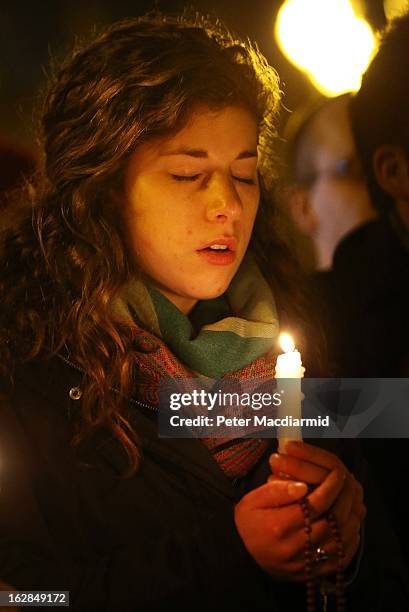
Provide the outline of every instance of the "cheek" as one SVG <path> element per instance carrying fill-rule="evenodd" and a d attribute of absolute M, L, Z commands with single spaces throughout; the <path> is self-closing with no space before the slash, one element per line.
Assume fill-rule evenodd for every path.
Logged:
<path fill-rule="evenodd" d="M 336 195 L 334 188 L 329 184 L 322 180 L 311 189 L 310 194 L 310 200 L 313 209 L 316 214 L 320 217 L 326 214 L 329 208 L 329 203 L 333 202 Z"/>
<path fill-rule="evenodd" d="M 177 270 L 183 266 L 187 241 L 186 237 L 192 235 L 194 230 L 193 226 L 189 228 L 184 229 L 182 224 L 175 215 L 170 216 L 166 213 L 152 215 L 149 210 L 147 214 L 139 214 L 138 217 L 133 219 L 133 224 L 131 228 L 132 248 L 135 256 L 143 268 L 154 269 L 159 273 L 165 271 L 170 262 L 172 262 L 172 269 Z"/>
<path fill-rule="evenodd" d="M 137 211 L 131 208 L 127 212 L 125 219 L 126 231 L 128 238 L 128 245 L 136 261 L 143 267 L 149 260 L 156 249 L 156 244 L 162 244 L 165 237 L 160 236 L 158 241 L 158 228 L 149 214 L 146 214 L 146 211 L 138 209 Z"/>
<path fill-rule="evenodd" d="M 245 208 L 246 213 L 244 222 L 247 231 L 251 234 L 259 206 L 259 196 L 249 199 Z"/>
<path fill-rule="evenodd" d="M 143 216 L 134 214 L 129 214 L 127 221 L 127 232 L 130 239 L 131 245 L 135 255 L 139 255 L 150 248 L 151 234 Z"/>

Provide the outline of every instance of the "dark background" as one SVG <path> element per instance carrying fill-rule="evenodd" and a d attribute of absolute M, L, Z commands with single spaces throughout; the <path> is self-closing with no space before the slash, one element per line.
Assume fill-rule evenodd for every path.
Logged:
<path fill-rule="evenodd" d="M 8 0 L 0 2 L 0 134 L 20 145 L 32 146 L 35 141 L 36 110 L 50 67 L 50 57 L 58 62 L 71 47 L 76 37 L 88 36 L 94 25 L 99 26 L 129 16 L 141 14 L 155 7 L 167 12 L 181 11 L 186 6 L 194 6 L 199 12 L 217 16 L 231 29 L 240 35 L 257 41 L 261 49 L 280 75 L 284 94 L 283 105 L 292 111 L 315 94 L 314 88 L 302 74 L 288 63 L 277 47 L 273 35 L 274 21 L 283 0 L 197 0 L 192 4 L 187 0 L 128 0 L 34 1 Z M 385 24 L 382 0 L 356 0 L 368 20 L 376 30 Z"/>

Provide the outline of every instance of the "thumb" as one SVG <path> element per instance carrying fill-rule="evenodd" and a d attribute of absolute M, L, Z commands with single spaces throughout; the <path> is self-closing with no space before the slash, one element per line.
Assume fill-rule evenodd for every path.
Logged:
<path fill-rule="evenodd" d="M 308 488 L 306 484 L 302 482 L 279 480 L 275 480 L 266 483 L 247 494 L 247 503 L 252 505 L 255 508 L 271 508 L 283 506 L 290 504 L 306 495 Z"/>

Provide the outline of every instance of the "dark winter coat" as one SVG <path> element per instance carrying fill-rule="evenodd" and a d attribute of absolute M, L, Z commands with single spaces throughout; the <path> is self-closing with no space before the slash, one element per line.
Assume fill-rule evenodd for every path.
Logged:
<path fill-rule="evenodd" d="M 139 435 L 143 453 L 140 470 L 128 480 L 121 477 L 127 462 L 119 444 L 106 434 L 99 435 L 81 454 L 81 461 L 90 467 L 80 466 L 69 446 L 73 419 L 79 405 L 83 374 L 55 356 L 50 362 L 32 362 L 16 370 L 13 390 L 4 394 L 0 406 L 0 578 L 22 590 L 70 591 L 71 610 L 89 612 L 163 611 L 171 609 L 267 611 L 274 612 L 305 609 L 304 585 L 277 583 L 258 566 L 246 550 L 235 528 L 233 516 L 235 503 L 249 490 L 264 483 L 269 473 L 268 458 L 271 448 L 255 469 L 242 481 L 231 482 L 221 471 L 204 446 L 196 439 L 158 439 L 155 415 L 134 406 L 132 423 Z M 397 553 L 379 504 L 366 481 L 368 513 L 363 554 L 358 574 L 348 591 L 352 610 L 401 611 L 409 609 L 406 576 L 401 570 Z M 362 471 L 362 465 L 356 464 L 356 472 Z"/>

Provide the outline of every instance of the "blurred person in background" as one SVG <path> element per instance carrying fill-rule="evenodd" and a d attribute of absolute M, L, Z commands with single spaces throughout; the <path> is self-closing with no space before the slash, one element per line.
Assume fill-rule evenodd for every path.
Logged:
<path fill-rule="evenodd" d="M 380 215 L 379 220 L 363 227 L 353 235 L 336 262 L 333 281 L 343 297 L 347 296 L 340 312 L 342 323 L 341 331 L 350 330 L 339 343 L 339 360 L 344 376 L 409 377 L 409 82 L 409 12 L 390 23 L 383 35 L 378 52 L 364 76 L 361 87 L 351 104 L 351 120 L 358 151 L 361 159 L 372 201 Z M 382 440 L 364 440 L 364 449 L 381 486 L 407 561 L 409 557 L 408 511 L 402 500 L 401 485 L 409 481 L 408 439 Z M 402 418 L 406 418 L 407 406 L 402 406 Z"/>
<path fill-rule="evenodd" d="M 288 186 L 285 191 L 287 211 L 300 235 L 295 235 L 299 256 L 306 270 L 314 273 L 311 279 L 316 301 L 316 308 L 325 331 L 331 374 L 339 372 L 338 359 L 339 346 L 338 323 L 336 312 L 338 295 L 332 272 L 333 262 L 344 243 L 355 230 L 374 218 L 377 212 L 371 201 L 356 148 L 350 121 L 350 106 L 352 95 L 348 93 L 334 98 L 319 100 L 292 115 L 286 127 L 287 138 L 286 147 Z"/>
<path fill-rule="evenodd" d="M 396 377 L 409 375 L 409 319 L 407 315 L 409 307 L 409 177 L 408 162 L 409 140 L 408 116 L 409 88 L 408 82 L 409 66 L 408 15 L 394 21 L 385 31 L 378 52 L 363 78 L 361 89 L 350 101 L 351 126 L 373 209 L 377 211 L 378 217 L 360 225 L 344 237 L 335 250 L 326 284 L 322 286 L 324 303 L 330 306 L 331 322 L 327 330 L 332 358 L 338 375 L 359 377 Z M 369 204 L 365 213 L 370 214 Z M 300 207 L 296 208 L 300 219 Z M 351 201 L 355 201 L 351 191 Z"/>
<path fill-rule="evenodd" d="M 288 156 L 291 187 L 288 191 L 288 206 L 291 217 L 300 231 L 312 240 L 314 250 L 315 268 L 323 272 L 331 268 L 335 250 L 340 242 L 353 230 L 375 216 L 376 212 L 370 200 L 357 153 L 351 128 L 349 115 L 350 93 L 338 97 L 325 100 L 304 111 L 295 113 L 288 124 Z"/>
<path fill-rule="evenodd" d="M 312 172 L 309 189 L 295 188 L 291 203 L 291 209 L 298 224 L 315 239 L 314 222 L 334 223 L 342 238 L 331 257 L 331 251 L 336 241 L 326 243 L 328 248 L 323 257 L 317 242 L 317 268 L 332 266 L 329 271 L 315 276 L 318 303 L 327 337 L 332 373 L 344 377 L 409 377 L 409 77 L 409 14 L 391 23 L 383 34 L 379 49 L 363 78 L 361 90 L 349 100 L 349 114 L 352 130 L 344 123 L 343 134 L 349 133 L 350 147 L 355 142 L 367 189 L 363 182 L 359 162 L 355 161 L 356 174 L 347 180 L 339 174 L 335 158 L 333 168 L 322 165 L 324 176 Z M 409 479 L 408 458 L 408 440 L 384 440 L 363 440 L 364 449 L 380 485 L 407 560 L 409 556 L 409 538 L 407 526 L 407 509 L 402 507 L 401 485 Z M 308 152 L 304 138 L 304 157 L 302 137 L 293 151 L 293 168 L 300 176 L 304 171 L 308 185 L 308 168 L 318 156 L 312 149 Z M 312 196 L 322 192 L 331 184 L 339 186 L 338 195 L 349 184 L 341 217 L 334 193 L 319 209 L 316 200 L 313 206 Z M 351 204 L 361 203 L 357 208 L 356 224 L 342 237 L 351 219 L 348 198 Z M 330 141 L 341 126 L 335 123 L 322 124 Z M 339 102 L 328 101 L 327 111 L 336 109 Z M 319 140 L 314 143 L 319 152 Z M 378 214 L 372 219 L 374 209 Z M 302 161 L 301 169 L 296 165 Z"/>
<path fill-rule="evenodd" d="M 409 123 L 409 13 L 390 23 L 384 34 L 378 52 L 363 78 L 361 88 L 351 103 L 351 119 L 353 131 L 373 204 L 379 212 L 381 218 L 355 232 L 337 260 L 334 273 L 337 285 L 347 296 L 342 313 L 346 324 L 355 334 L 352 346 L 340 345 L 340 364 L 347 375 L 378 377 L 409 377 Z"/>

